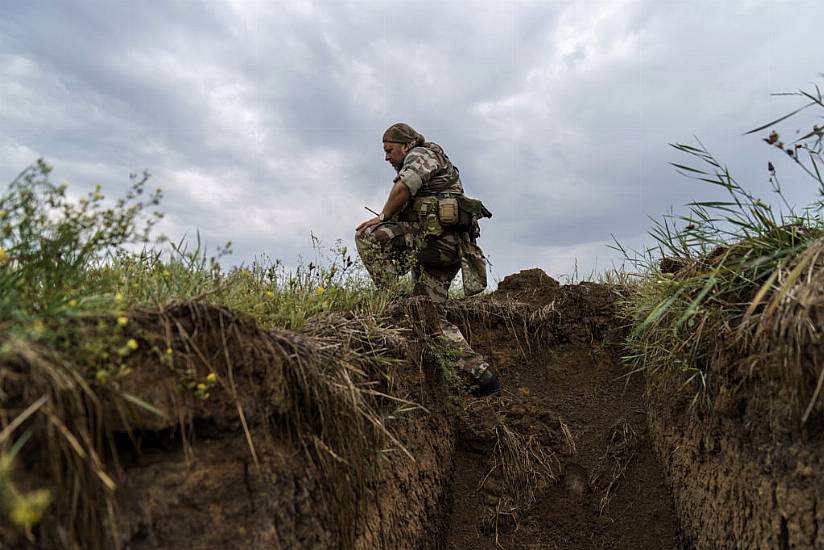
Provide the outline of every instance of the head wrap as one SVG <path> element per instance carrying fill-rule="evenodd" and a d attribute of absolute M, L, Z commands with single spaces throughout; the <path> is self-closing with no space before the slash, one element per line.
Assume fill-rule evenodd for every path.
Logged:
<path fill-rule="evenodd" d="M 403 123 L 395 123 L 384 132 L 382 141 L 385 142 L 407 144 L 412 143 L 416 146 L 424 145 L 425 141 L 425 138 L 413 128 L 407 124 Z"/>

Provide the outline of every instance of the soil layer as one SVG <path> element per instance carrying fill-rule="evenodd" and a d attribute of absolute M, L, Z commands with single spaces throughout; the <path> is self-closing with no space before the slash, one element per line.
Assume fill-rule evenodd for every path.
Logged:
<path fill-rule="evenodd" d="M 690 547 L 703 550 L 722 548 L 785 549 L 824 549 L 824 457 L 824 436 L 811 430 L 805 435 L 793 433 L 794 423 L 776 423 L 777 414 L 768 409 L 769 401 L 752 388 L 761 389 L 759 385 L 741 385 L 734 394 L 723 387 L 715 401 L 712 414 L 691 409 L 687 399 L 673 400 L 678 380 L 649 386 L 650 429 L 656 450 L 667 470 L 675 499 L 675 505 L 683 536 Z"/>

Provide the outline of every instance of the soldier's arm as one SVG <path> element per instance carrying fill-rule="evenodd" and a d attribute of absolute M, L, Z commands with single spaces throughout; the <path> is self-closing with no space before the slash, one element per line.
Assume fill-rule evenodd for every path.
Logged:
<path fill-rule="evenodd" d="M 411 193 L 408 187 L 400 180 L 395 181 L 382 211 L 386 220 L 397 214 L 411 197 Z"/>
<path fill-rule="evenodd" d="M 411 197 L 411 193 L 409 187 L 397 178 L 390 192 L 386 202 L 382 210 L 385 219 L 389 219 L 401 210 L 401 209 Z M 382 223 L 378 217 L 375 217 L 362 223 L 356 228 L 356 232 L 360 232 L 367 228 Z"/>

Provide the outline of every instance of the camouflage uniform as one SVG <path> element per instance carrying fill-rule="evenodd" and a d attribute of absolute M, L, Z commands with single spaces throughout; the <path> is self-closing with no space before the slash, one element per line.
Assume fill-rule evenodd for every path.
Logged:
<path fill-rule="evenodd" d="M 446 227 L 440 235 L 427 235 L 414 210 L 411 198 L 406 206 L 389 220 L 368 228 L 356 236 L 356 245 L 361 258 L 376 285 L 381 287 L 412 270 L 413 295 L 427 295 L 436 305 L 447 301 L 449 287 L 467 255 L 473 255 L 475 260 L 486 261 L 470 233 L 450 231 Z M 441 147 L 434 143 L 429 142 L 409 150 L 394 181 L 405 184 L 413 198 L 464 194 L 458 169 L 451 163 Z M 441 319 L 441 334 L 459 351 L 458 366 L 477 378 L 489 367 L 481 355 L 473 351 L 457 327 Z"/>

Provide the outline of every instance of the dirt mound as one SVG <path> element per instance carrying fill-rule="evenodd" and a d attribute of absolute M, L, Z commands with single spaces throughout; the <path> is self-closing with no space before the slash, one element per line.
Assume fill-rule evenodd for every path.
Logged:
<path fill-rule="evenodd" d="M 538 268 L 533 268 L 514 274 L 506 276 L 499 284 L 495 292 L 498 296 L 507 297 L 515 300 L 542 306 L 552 303 L 558 296 L 561 287 L 560 283 Z"/>
<path fill-rule="evenodd" d="M 460 323 L 470 334 L 477 323 L 468 320 L 480 321 L 485 329 L 518 338 L 519 345 L 525 346 L 525 351 L 531 351 L 533 342 L 539 347 L 573 342 L 588 345 L 595 341 L 619 341 L 625 332 L 624 324 L 616 319 L 615 302 L 617 298 L 616 289 L 605 285 L 588 282 L 572 285 L 560 285 L 539 269 L 531 269 L 505 278 L 495 292 L 452 303 L 447 307 L 447 313 L 453 322 Z"/>

